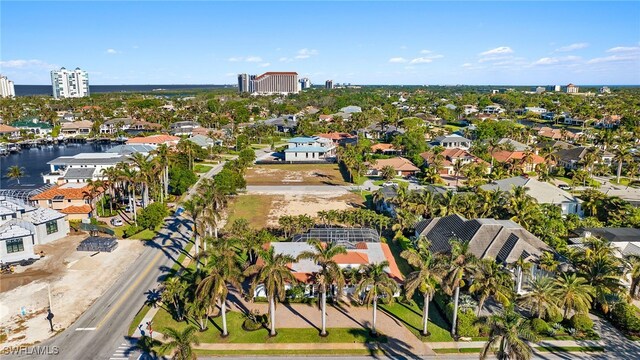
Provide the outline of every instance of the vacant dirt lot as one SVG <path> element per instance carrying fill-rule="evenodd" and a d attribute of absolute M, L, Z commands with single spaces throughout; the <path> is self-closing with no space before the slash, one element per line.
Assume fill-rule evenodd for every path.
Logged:
<path fill-rule="evenodd" d="M 48 323 L 43 316 L 48 306 L 48 284 L 51 290 L 52 310 L 55 315 L 53 328 L 57 330 L 68 327 L 97 298 L 104 292 L 131 263 L 135 261 L 142 251 L 144 245 L 139 241 L 120 241 L 117 249 L 111 253 L 101 253 L 79 252 L 75 250 L 80 241 L 87 235 L 77 235 L 58 240 L 46 245 L 36 247 L 36 252 L 43 250 L 46 256 L 28 267 L 17 267 L 17 273 L 0 276 L 0 332 L 8 334 L 8 340 L 2 345 L 9 346 L 32 343 L 44 340 L 51 336 Z M 20 315 L 22 307 L 26 313 L 25 317 Z"/>
<path fill-rule="evenodd" d="M 333 194 L 325 193 L 321 195 L 294 193 L 283 195 L 264 195 L 258 194 L 244 195 L 240 195 L 233 200 L 227 211 L 227 225 L 230 226 L 235 219 L 242 218 L 247 219 L 254 228 L 258 229 L 268 227 L 277 227 L 279 217 L 287 215 L 301 215 L 305 214 L 316 218 L 318 211 L 329 210 L 341 210 L 359 207 L 363 206 L 363 199 L 358 194 L 339 192 Z"/>
<path fill-rule="evenodd" d="M 247 185 L 345 185 L 347 184 L 337 164 L 278 164 L 274 165 L 257 165 L 247 170 L 246 177 Z"/>

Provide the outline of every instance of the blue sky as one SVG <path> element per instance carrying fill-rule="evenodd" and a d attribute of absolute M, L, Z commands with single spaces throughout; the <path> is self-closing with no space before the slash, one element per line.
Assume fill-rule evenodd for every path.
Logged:
<path fill-rule="evenodd" d="M 640 2 L 391 2 L 136 2 L 10 2 L 0 2 L 0 71 L 18 84 L 50 84 L 49 71 L 55 67 L 82 68 L 89 71 L 91 84 L 233 84 L 237 73 L 261 73 L 267 71 L 296 71 L 318 85 L 329 78 L 339 83 L 368 84 L 565 84 L 640 84 Z"/>

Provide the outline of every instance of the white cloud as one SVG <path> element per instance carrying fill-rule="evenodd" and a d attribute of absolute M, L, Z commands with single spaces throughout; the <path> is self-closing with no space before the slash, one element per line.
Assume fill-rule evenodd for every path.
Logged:
<path fill-rule="evenodd" d="M 617 53 L 622 52 L 631 52 L 640 50 L 640 47 L 631 47 L 617 46 L 619 47 L 614 47 L 607 50 L 605 51 L 610 53 L 613 52 Z"/>
<path fill-rule="evenodd" d="M 265 63 L 260 64 L 257 66 L 262 67 L 267 67 L 271 65 L 269 62 L 267 62 Z"/>
<path fill-rule="evenodd" d="M 544 57 L 539 59 L 532 64 L 534 65 L 550 65 L 575 62 L 581 60 L 581 57 L 577 56 L 567 56 L 563 57 Z"/>
<path fill-rule="evenodd" d="M 634 54 L 629 54 L 631 55 L 612 55 L 604 57 L 596 58 L 587 61 L 587 64 L 593 64 L 606 63 L 615 62 L 636 61 L 640 61 L 640 57 L 638 55 Z"/>
<path fill-rule="evenodd" d="M 20 69 L 27 68 L 52 69 L 60 67 L 54 64 L 50 64 L 46 62 L 41 60 L 32 59 L 30 60 L 14 60 L 0 61 L 0 68 L 4 68 Z"/>
<path fill-rule="evenodd" d="M 257 56 L 249 56 L 244 60 L 247 62 L 261 62 L 263 61 L 261 57 Z"/>
<path fill-rule="evenodd" d="M 493 56 L 481 58 L 477 61 L 481 63 L 486 62 L 491 62 L 509 59 L 513 58 L 514 57 L 510 55 L 507 55 L 503 56 Z"/>
<path fill-rule="evenodd" d="M 281 62 L 289 62 L 293 61 L 293 59 L 286 57 L 282 57 L 278 60 Z"/>
<path fill-rule="evenodd" d="M 401 57 L 392 57 L 394 58 L 390 58 L 388 62 L 391 63 L 405 63 L 408 61 L 405 58 Z"/>
<path fill-rule="evenodd" d="M 314 49 L 310 49 L 304 48 L 297 52 L 297 55 L 294 57 L 297 59 L 305 59 L 318 54 L 318 51 Z"/>
<path fill-rule="evenodd" d="M 461 66 L 465 68 L 469 68 L 473 66 L 473 64 L 471 63 L 465 63 L 461 65 Z"/>
<path fill-rule="evenodd" d="M 574 43 L 569 45 L 560 47 L 555 50 L 555 52 L 567 52 L 582 49 L 587 47 L 590 45 L 587 43 Z"/>
<path fill-rule="evenodd" d="M 502 46 L 480 53 L 481 56 L 489 56 L 501 54 L 509 54 L 514 52 L 510 47 L 506 46 Z"/>
<path fill-rule="evenodd" d="M 238 62 L 243 60 L 243 58 L 241 57 L 232 57 L 227 60 L 230 62 Z"/>
<path fill-rule="evenodd" d="M 432 51 L 424 49 L 425 50 L 421 50 L 420 53 L 423 54 L 428 54 L 432 53 Z"/>
<path fill-rule="evenodd" d="M 109 54 L 116 54 L 120 52 L 112 48 L 110 48 L 106 50 L 106 53 Z"/>

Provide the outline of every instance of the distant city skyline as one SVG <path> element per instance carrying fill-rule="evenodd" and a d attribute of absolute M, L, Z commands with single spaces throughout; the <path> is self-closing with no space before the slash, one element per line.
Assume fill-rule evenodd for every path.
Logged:
<path fill-rule="evenodd" d="M 82 69 L 88 72 L 91 85 L 148 84 L 236 84 L 239 73 L 261 74 L 268 71 L 295 72 L 318 86 L 331 79 L 336 83 L 391 85 L 453 85 L 457 84 L 518 85 L 591 84 L 640 85 L 640 3 L 636 2 L 355 2 L 150 2 L 25 2 L 3 1 L 0 5 L 2 40 L 0 44 L 0 73 L 20 85 L 45 85 L 51 83 L 50 71 L 61 67 Z M 239 17 L 253 17 L 258 15 L 270 22 L 244 21 Z"/>

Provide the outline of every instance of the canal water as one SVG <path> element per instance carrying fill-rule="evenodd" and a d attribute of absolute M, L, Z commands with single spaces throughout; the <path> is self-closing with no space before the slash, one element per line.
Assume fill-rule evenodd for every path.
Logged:
<path fill-rule="evenodd" d="M 19 189 L 40 187 L 43 183 L 42 174 L 50 171 L 50 166 L 46 163 L 60 156 L 72 156 L 79 153 L 92 152 L 103 152 L 118 144 L 104 143 L 69 143 L 58 145 L 44 145 L 40 147 L 25 148 L 20 152 L 11 154 L 4 156 L 0 156 L 0 189 Z M 15 165 L 24 168 L 25 176 L 20 179 L 20 186 L 16 180 L 7 178 L 7 174 L 8 168 Z"/>

